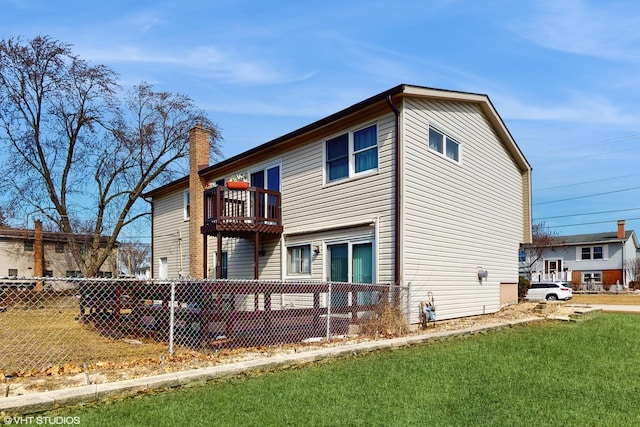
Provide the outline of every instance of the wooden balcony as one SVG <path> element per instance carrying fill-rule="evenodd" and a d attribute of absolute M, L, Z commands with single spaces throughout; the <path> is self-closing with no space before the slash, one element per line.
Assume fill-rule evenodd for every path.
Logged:
<path fill-rule="evenodd" d="M 201 233 L 205 235 L 215 235 L 219 233 L 225 237 L 240 237 L 249 238 L 257 233 L 276 234 L 281 234 L 283 230 L 281 210 L 281 192 L 255 187 L 250 187 L 245 190 L 231 190 L 224 186 L 218 186 L 204 192 L 204 224 L 201 228 Z"/>

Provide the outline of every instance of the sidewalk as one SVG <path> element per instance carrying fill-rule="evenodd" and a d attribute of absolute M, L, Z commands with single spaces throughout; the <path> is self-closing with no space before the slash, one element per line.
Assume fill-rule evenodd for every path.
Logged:
<path fill-rule="evenodd" d="M 429 342 L 458 335 L 470 335 L 486 331 L 544 320 L 538 316 L 525 319 L 500 322 L 489 325 L 481 325 L 462 329 L 430 333 L 427 328 L 422 334 L 383 340 L 375 340 L 299 352 L 291 354 L 278 355 L 258 359 L 158 375 L 108 383 L 97 384 L 15 396 L 0 397 L 0 412 L 11 415 L 24 415 L 48 411 L 62 407 L 81 403 L 99 401 L 115 395 L 124 396 L 154 389 L 173 388 L 196 382 L 204 383 L 211 380 L 227 377 L 254 370 L 275 369 L 282 367 L 344 356 Z"/>
<path fill-rule="evenodd" d="M 592 308 L 598 310 L 606 312 L 631 313 L 640 313 L 640 306 L 636 305 L 615 305 L 593 304 L 587 304 L 583 305 L 578 306 Z"/>

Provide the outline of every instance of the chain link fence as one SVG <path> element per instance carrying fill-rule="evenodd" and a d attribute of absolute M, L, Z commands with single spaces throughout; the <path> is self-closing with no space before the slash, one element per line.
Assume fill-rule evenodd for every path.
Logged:
<path fill-rule="evenodd" d="M 216 280 L 163 280 L 40 278 L 25 280 L 0 279 L 0 373 L 7 374 L 46 369 L 67 364 L 85 365 L 134 359 L 171 356 L 181 351 L 203 353 L 218 352 L 224 349 L 240 349 L 296 343 L 327 342 L 340 338 L 359 336 L 398 336 L 409 332 L 406 320 L 406 289 L 397 286 L 344 283 Z"/>

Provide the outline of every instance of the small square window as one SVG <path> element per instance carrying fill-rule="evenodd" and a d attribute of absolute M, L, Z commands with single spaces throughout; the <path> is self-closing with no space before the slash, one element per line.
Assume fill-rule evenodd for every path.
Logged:
<path fill-rule="evenodd" d="M 34 242 L 31 240 L 25 240 L 24 243 L 24 251 L 33 251 L 34 249 Z"/>
<path fill-rule="evenodd" d="M 8 270 L 8 276 L 11 276 L 16 277 L 18 274 L 18 269 L 11 268 L 9 269 Z"/>
<path fill-rule="evenodd" d="M 460 145 L 456 140 L 440 131 L 430 126 L 429 128 L 428 143 L 429 149 L 434 151 L 456 162 L 460 162 Z"/>
<path fill-rule="evenodd" d="M 304 245 L 302 246 L 288 247 L 288 274 L 311 274 L 311 256 L 310 245 Z"/>
<path fill-rule="evenodd" d="M 55 252 L 58 253 L 64 253 L 65 246 L 63 242 L 56 242 L 55 247 Z"/>

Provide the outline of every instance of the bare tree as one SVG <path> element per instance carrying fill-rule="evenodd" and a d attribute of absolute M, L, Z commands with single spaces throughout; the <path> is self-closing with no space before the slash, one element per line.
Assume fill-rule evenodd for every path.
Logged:
<path fill-rule="evenodd" d="M 150 245 L 140 242 L 130 242 L 121 244 L 119 248 L 120 261 L 121 265 L 125 267 L 128 276 L 132 276 L 136 271 L 140 269 L 149 261 Z"/>
<path fill-rule="evenodd" d="M 0 207 L 0 228 L 4 228 L 8 227 L 7 216 L 4 209 Z"/>
<path fill-rule="evenodd" d="M 13 185 L 12 195 L 17 205 L 30 207 L 25 214 L 43 218 L 65 234 L 70 244 L 72 256 L 85 276 L 94 276 L 116 246 L 118 236 L 122 229 L 149 213 L 149 207 L 139 198 L 151 186 L 168 182 L 176 177 L 176 167 L 188 154 L 188 132 L 197 123 L 210 130 L 211 153 L 220 156 L 218 127 L 187 96 L 155 91 L 151 85 L 142 83 L 127 93 L 118 86 L 116 73 L 103 65 L 92 66 L 74 55 L 69 45 L 41 35 L 25 43 L 20 37 L 0 41 L 0 139 L 7 159 L 1 170 Z M 92 237 L 90 244 L 85 247 L 75 236 L 89 232 Z"/>
<path fill-rule="evenodd" d="M 629 285 L 632 289 L 636 289 L 640 281 L 640 261 L 636 258 L 629 260 L 625 263 L 626 273 L 627 271 L 627 277 L 629 281 Z"/>
<path fill-rule="evenodd" d="M 522 249 L 525 261 L 521 265 L 521 270 L 527 274 L 527 278 L 530 280 L 539 260 L 541 259 L 544 249 L 552 246 L 556 241 L 557 233 L 550 231 L 548 226 L 544 222 L 540 222 L 532 225 L 532 243 L 523 245 Z"/>

